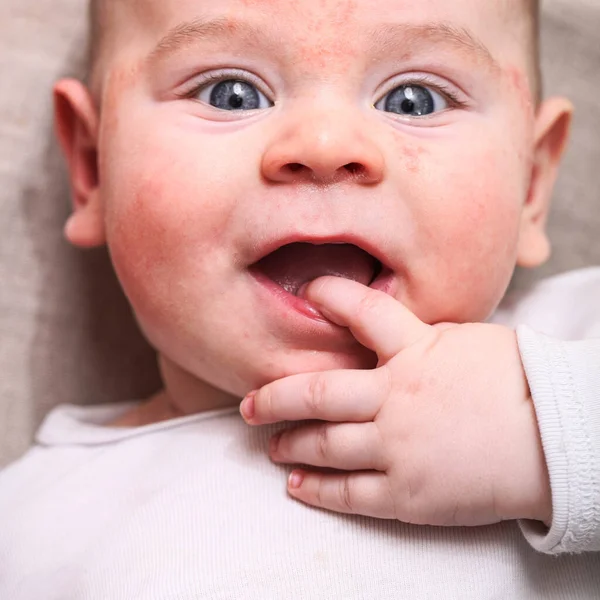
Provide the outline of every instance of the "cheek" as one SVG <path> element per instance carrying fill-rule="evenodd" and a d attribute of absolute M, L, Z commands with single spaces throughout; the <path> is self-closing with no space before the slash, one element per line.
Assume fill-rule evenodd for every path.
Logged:
<path fill-rule="evenodd" d="M 453 181 L 447 183 L 444 196 L 451 201 L 436 207 L 437 218 L 435 223 L 425 229 L 433 245 L 437 247 L 438 254 L 446 266 L 457 270 L 474 272 L 491 265 L 487 260 L 494 256 L 494 264 L 501 263 L 512 256 L 512 250 L 516 243 L 520 210 L 520 204 L 517 200 L 517 191 L 499 179 L 493 166 L 480 167 L 480 172 L 454 176 Z"/>
<path fill-rule="evenodd" d="M 396 138 L 395 149 L 396 147 L 396 157 L 401 163 L 403 169 L 412 175 L 416 175 L 420 173 L 423 165 L 430 163 L 431 159 L 430 153 L 428 153 L 425 147 L 417 142 L 411 143 L 407 143 L 406 141 Z"/>
<path fill-rule="evenodd" d="M 430 322 L 447 321 L 482 320 L 486 318 L 504 293 L 514 269 L 521 207 L 525 192 L 520 174 L 522 169 L 511 155 L 483 149 L 478 153 L 465 153 L 461 160 L 456 154 L 434 157 L 429 154 L 426 165 L 424 159 L 426 152 L 408 160 L 407 171 L 414 160 L 420 183 L 416 201 L 412 204 L 413 218 L 418 228 L 412 250 L 413 258 L 411 271 L 412 282 L 410 304 L 421 307 L 420 317 Z"/>
<path fill-rule="evenodd" d="M 106 201 L 106 209 L 108 243 L 115 268 L 127 295 L 138 313 L 151 316 L 175 296 L 185 299 L 197 281 L 209 279 L 210 271 L 219 263 L 224 233 L 228 227 L 229 213 L 229 200 L 220 193 L 221 187 L 215 188 L 202 179 L 202 174 L 183 161 L 173 160 L 173 154 L 160 145 L 129 161 L 124 153 L 120 153 L 120 166 L 113 166 Z"/>

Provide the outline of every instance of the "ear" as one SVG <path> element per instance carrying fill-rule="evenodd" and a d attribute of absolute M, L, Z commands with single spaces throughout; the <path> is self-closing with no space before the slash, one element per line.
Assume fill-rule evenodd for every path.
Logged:
<path fill-rule="evenodd" d="M 551 252 L 550 244 L 546 231 L 546 226 L 551 199 L 561 160 L 569 137 L 574 105 L 564 98 L 552 98 L 543 102 L 539 108 L 536 116 L 534 144 L 531 177 L 527 200 L 522 211 L 517 262 L 520 267 L 531 268 L 539 266 L 548 260 Z"/>
<path fill-rule="evenodd" d="M 58 81 L 54 88 L 54 106 L 55 130 L 68 166 L 71 186 L 73 212 L 64 229 L 64 233 L 69 242 L 78 247 L 89 248 L 103 245 L 106 239 L 103 212 L 99 190 L 99 178 L 97 144 L 98 140 L 98 113 L 91 95 L 85 85 L 78 81 L 70 79 Z"/>

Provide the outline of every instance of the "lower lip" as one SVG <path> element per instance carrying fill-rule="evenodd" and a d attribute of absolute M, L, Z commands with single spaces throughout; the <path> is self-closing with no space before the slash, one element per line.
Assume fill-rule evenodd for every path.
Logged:
<path fill-rule="evenodd" d="M 281 302 L 289 309 L 313 320 L 325 323 L 330 323 L 320 312 L 307 301 L 288 292 L 272 280 L 259 271 L 251 270 L 251 274 L 256 281 L 272 295 L 276 297 Z"/>
<path fill-rule="evenodd" d="M 259 271 L 255 270 L 250 270 L 252 277 L 265 289 L 273 296 L 274 296 L 289 309 L 306 317 L 314 321 L 331 324 L 315 307 L 305 300 L 288 292 L 272 280 Z M 369 287 L 372 289 L 385 293 L 389 295 L 393 295 L 393 287 L 394 279 L 392 270 L 385 268 L 383 270 L 375 280 Z"/>

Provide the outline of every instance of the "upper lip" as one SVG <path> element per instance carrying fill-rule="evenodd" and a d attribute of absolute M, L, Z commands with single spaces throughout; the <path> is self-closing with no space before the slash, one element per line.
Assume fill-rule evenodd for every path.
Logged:
<path fill-rule="evenodd" d="M 379 261 L 384 269 L 391 269 L 390 257 L 370 240 L 357 234 L 344 233 L 335 235 L 323 235 L 317 236 L 306 234 L 291 234 L 271 240 L 263 244 L 256 248 L 252 259 L 250 265 L 254 265 L 270 254 L 285 246 L 295 243 L 304 243 L 316 245 L 335 244 L 348 244 L 356 246 L 369 254 Z"/>

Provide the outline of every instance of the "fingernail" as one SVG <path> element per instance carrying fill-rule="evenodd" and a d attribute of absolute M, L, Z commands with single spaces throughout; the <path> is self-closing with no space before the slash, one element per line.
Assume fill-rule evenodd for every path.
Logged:
<path fill-rule="evenodd" d="M 275 455 L 277 453 L 279 445 L 282 435 L 282 433 L 280 433 L 275 435 L 270 439 L 269 446 L 269 452 L 271 455 Z"/>
<path fill-rule="evenodd" d="M 305 293 L 312 281 L 311 281 L 304 283 L 299 289 L 296 296 L 303 298 L 305 298 Z"/>
<path fill-rule="evenodd" d="M 315 317 L 323 321 L 327 321 L 323 314 L 308 300 L 306 296 L 306 292 L 308 288 L 314 281 L 310 281 L 303 284 L 299 289 L 297 293 L 297 297 L 303 299 L 305 302 L 305 310 Z"/>
<path fill-rule="evenodd" d="M 328 320 L 321 311 L 320 311 L 307 301 L 305 301 L 306 303 L 306 309 L 311 315 L 312 316 L 322 321 L 327 322 Z"/>
<path fill-rule="evenodd" d="M 258 391 L 252 391 L 246 396 L 242 402 L 240 407 L 240 411 L 245 420 L 252 420 L 255 415 L 255 397 Z"/>
<path fill-rule="evenodd" d="M 290 475 L 288 481 L 288 485 L 290 489 L 299 489 L 304 481 L 304 473 L 297 471 L 293 471 Z"/>

